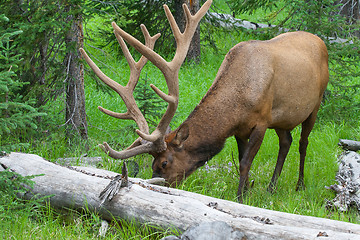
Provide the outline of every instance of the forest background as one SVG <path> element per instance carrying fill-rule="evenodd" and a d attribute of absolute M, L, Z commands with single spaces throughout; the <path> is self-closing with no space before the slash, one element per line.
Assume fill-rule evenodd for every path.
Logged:
<path fill-rule="evenodd" d="M 114 171 L 119 171 L 120 161 L 112 161 L 96 145 L 106 140 L 116 149 L 123 149 L 136 138 L 134 131 L 136 127 L 134 123 L 110 118 L 97 110 L 98 105 L 120 112 L 126 109 L 121 99 L 97 79 L 80 57 L 77 48 L 84 47 L 104 72 L 110 77 L 125 85 L 129 75 L 128 66 L 112 33 L 110 21 L 114 21 L 128 32 L 142 40 L 139 24 L 144 22 L 152 35 L 160 31 L 162 35 L 154 49 L 169 59 L 174 52 L 174 43 L 172 34 L 161 6 L 165 3 L 175 10 L 176 19 L 181 22 L 181 4 L 188 1 L 125 0 L 119 1 L 73 0 L 54 1 L 25 0 L 1 1 L 0 23 L 0 148 L 2 152 L 18 151 L 37 154 L 51 161 L 66 157 L 101 156 L 105 160 L 98 166 Z M 219 15 L 207 15 L 201 23 L 198 46 L 202 50 L 194 51 L 180 71 L 180 106 L 171 127 L 176 128 L 191 112 L 210 86 L 227 51 L 238 42 L 254 39 L 264 40 L 269 39 L 284 31 L 302 30 L 314 33 L 324 40 L 329 50 L 330 83 L 326 92 L 315 129 L 311 136 L 305 175 L 307 190 L 295 193 L 294 176 L 298 169 L 297 140 L 300 136 L 298 127 L 293 132 L 294 142 L 284 167 L 277 192 L 271 196 L 265 190 L 275 163 L 278 141 L 273 131 L 268 131 L 261 149 L 253 164 L 251 178 L 256 183 L 245 200 L 246 204 L 282 211 L 350 221 L 359 222 L 356 210 L 343 213 L 326 209 L 326 199 L 333 199 L 333 193 L 324 188 L 334 183 L 337 165 L 336 159 L 340 152 L 336 145 L 339 138 L 358 140 L 360 135 L 359 118 L 360 113 L 359 28 L 359 1 L 343 0 L 339 1 L 287 0 L 278 1 L 256 0 L 252 1 L 215 0 L 211 10 Z M 7 180 L 9 176 L 3 173 L 0 177 L 0 214 L 3 236 L 22 236 L 27 232 L 44 238 L 54 229 L 62 229 L 58 235 L 67 238 L 86 238 L 96 236 L 96 227 L 99 223 L 99 217 L 93 214 L 74 212 L 70 216 L 39 204 L 40 200 L 24 202 L 17 198 Z M 224 150 L 212 160 L 183 183 L 180 188 L 187 190 L 235 201 L 238 174 L 236 158 L 237 150 L 235 140 L 229 139 Z M 152 127 L 156 125 L 165 108 L 164 103 L 153 94 L 148 85 L 152 83 L 166 90 L 165 82 L 159 70 L 149 63 L 142 72 L 141 80 L 135 94 L 138 104 Z M 114 223 L 108 237 L 126 239 L 146 238 L 157 239 L 168 232 L 148 227 L 137 228 L 135 223 L 124 222 Z M 151 157 L 144 155 L 133 159 L 139 166 L 138 177 L 151 178 Z M 248 29 L 237 26 L 229 16 L 257 23 L 264 23 L 273 26 L 268 28 Z M 191 1 L 196 10 L 203 2 Z M 140 57 L 136 52 L 132 51 L 133 56 Z"/>

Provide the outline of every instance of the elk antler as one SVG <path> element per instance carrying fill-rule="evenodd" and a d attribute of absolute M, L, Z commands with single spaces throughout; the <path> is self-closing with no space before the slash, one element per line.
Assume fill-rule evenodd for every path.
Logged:
<path fill-rule="evenodd" d="M 175 55 L 171 62 L 165 61 L 160 55 L 153 51 L 154 44 L 160 34 L 151 37 L 143 24 L 141 26 L 145 39 L 145 45 L 129 34 L 124 31 L 113 22 L 112 27 L 131 69 L 130 79 L 127 85 L 124 87 L 109 78 L 104 74 L 100 70 L 87 55 L 83 49 L 79 49 L 89 65 L 98 77 L 120 95 L 125 103 L 128 111 L 122 114 L 113 112 L 100 107 L 98 108 L 103 112 L 114 117 L 124 119 L 131 119 L 135 120 L 139 128 L 136 132 L 140 137 L 129 147 L 125 150 L 119 152 L 114 150 L 105 142 L 101 146 L 110 156 L 116 159 L 125 159 L 143 153 L 154 153 L 166 150 L 165 135 L 178 106 L 179 88 L 178 72 L 185 58 L 194 33 L 198 24 L 207 11 L 210 7 L 212 0 L 208 0 L 195 15 L 192 16 L 186 4 L 183 5 L 186 18 L 186 26 L 184 32 L 181 33 L 177 24 L 167 5 L 164 5 L 164 9 L 174 35 L 177 47 Z M 147 58 L 157 67 L 161 70 L 165 78 L 168 89 L 168 95 L 152 84 L 150 86 L 168 105 L 166 112 L 162 117 L 156 129 L 150 135 L 148 125 L 136 104 L 133 95 L 133 91 L 138 81 L 142 69 L 146 62 Z M 132 46 L 143 55 L 139 61 L 135 63 L 129 52 L 123 40 L 124 39 Z"/>
<path fill-rule="evenodd" d="M 149 127 L 143 115 L 137 105 L 133 96 L 133 92 L 138 82 L 142 68 L 146 65 L 147 60 L 143 55 L 138 62 L 135 62 L 121 36 L 115 33 L 115 35 L 119 43 L 130 68 L 130 75 L 128 83 L 125 87 L 106 76 L 90 58 L 85 51 L 81 47 L 80 51 L 85 60 L 94 72 L 99 78 L 101 80 L 119 94 L 123 100 L 127 108 L 127 113 L 117 113 L 104 108 L 100 106 L 97 108 L 101 111 L 110 116 L 121 119 L 127 119 L 134 120 L 142 131 L 149 133 Z M 124 159 L 144 152 L 148 152 L 148 148 L 150 144 L 144 143 L 146 144 L 141 145 L 141 138 L 138 138 L 128 149 L 120 152 L 113 150 L 105 141 L 100 147 L 112 157 L 116 159 Z M 154 47 L 156 40 L 160 37 L 159 33 L 151 37 L 145 26 L 141 26 L 141 29 L 144 35 L 146 46 L 152 49 Z"/>
<path fill-rule="evenodd" d="M 181 33 L 177 24 L 176 23 L 174 18 L 167 5 L 164 5 L 165 12 L 175 38 L 177 49 L 174 58 L 169 63 L 158 54 L 119 27 L 113 21 L 112 25 L 116 33 L 126 40 L 126 41 L 162 71 L 166 81 L 168 89 L 168 94 L 163 92 L 155 86 L 151 84 L 151 88 L 165 101 L 168 103 L 167 109 L 160 121 L 155 131 L 150 135 L 139 130 L 136 131 L 140 137 L 148 141 L 158 144 L 162 144 L 162 148 L 159 145 L 159 149 L 164 149 L 165 143 L 164 138 L 168 127 L 176 111 L 178 105 L 179 91 L 179 87 L 178 72 L 186 56 L 191 41 L 198 24 L 207 11 L 211 7 L 212 0 L 208 0 L 195 15 L 191 15 L 190 11 L 185 3 L 183 6 L 186 18 L 186 26 L 184 32 Z"/>

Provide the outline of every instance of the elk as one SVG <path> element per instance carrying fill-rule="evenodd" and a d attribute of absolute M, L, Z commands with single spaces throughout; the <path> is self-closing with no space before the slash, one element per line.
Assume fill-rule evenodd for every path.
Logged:
<path fill-rule="evenodd" d="M 304 165 L 309 135 L 314 125 L 319 107 L 328 82 L 328 54 L 324 42 L 315 35 L 304 32 L 291 32 L 282 34 L 270 40 L 241 42 L 233 47 L 227 54 L 210 89 L 186 120 L 175 130 L 168 133 L 167 130 L 178 106 L 179 92 L 179 70 L 186 56 L 192 36 L 200 20 L 206 13 L 213 1 L 208 0 L 195 15 L 191 15 L 187 5 L 182 6 L 186 17 L 186 29 L 181 33 L 168 7 L 164 4 L 164 9 L 172 30 L 177 46 L 174 58 L 169 63 L 152 49 L 159 34 L 151 38 L 144 25 L 140 25 L 145 37 L 145 45 L 113 23 L 114 32 L 129 63 L 131 71 L 129 83 L 124 87 L 109 78 L 99 69 L 81 48 L 82 55 L 99 78 L 117 92 L 123 99 L 128 109 L 127 113 L 117 113 L 98 107 L 104 113 L 117 118 L 135 120 L 139 128 L 136 132 L 140 136 L 130 147 L 121 151 L 114 150 L 105 142 L 100 146 L 114 159 L 124 159 L 143 153 L 148 153 L 154 156 L 152 167 L 154 177 L 164 177 L 171 186 L 181 181 L 221 151 L 227 138 L 234 136 L 238 144 L 240 176 L 237 196 L 240 203 L 248 182 L 248 175 L 252 162 L 260 147 L 267 129 L 275 129 L 279 139 L 279 150 L 276 166 L 268 190 L 273 192 L 292 141 L 291 130 L 301 123 L 302 127 L 299 150 L 300 154 L 300 165 L 297 189 L 304 187 Z M 168 95 L 152 84 L 151 88 L 169 105 L 155 130 L 150 135 L 148 125 L 135 103 L 132 93 L 137 83 L 142 68 L 148 58 L 164 75 L 168 89 Z M 138 62 L 133 61 L 124 40 L 143 55 Z"/>

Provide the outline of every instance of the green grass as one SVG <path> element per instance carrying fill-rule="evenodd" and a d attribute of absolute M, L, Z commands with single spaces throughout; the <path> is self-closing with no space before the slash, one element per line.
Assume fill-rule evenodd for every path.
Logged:
<path fill-rule="evenodd" d="M 0 213 L 0 233 L 1 239 L 78 239 L 99 239 L 99 229 L 101 225 L 101 218 L 96 214 L 85 211 L 80 212 L 69 209 L 60 211 L 52 209 L 46 204 L 34 207 L 33 202 L 29 202 L 14 211 L 7 210 Z M 111 222 L 108 230 L 106 234 L 106 239 L 159 239 L 168 235 L 179 234 L 176 230 L 168 229 L 162 229 L 158 227 L 145 224 L 141 225 L 133 221 L 120 220 Z M 1 199 L 0 206 L 3 201 Z"/>

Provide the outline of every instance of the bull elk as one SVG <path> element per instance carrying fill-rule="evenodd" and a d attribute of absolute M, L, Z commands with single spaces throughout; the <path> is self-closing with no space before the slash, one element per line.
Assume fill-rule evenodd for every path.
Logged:
<path fill-rule="evenodd" d="M 297 189 L 304 186 L 304 164 L 309 135 L 314 125 L 323 94 L 328 82 L 328 54 L 324 42 L 315 35 L 304 32 L 284 33 L 270 40 L 241 42 L 233 47 L 227 54 L 210 89 L 187 119 L 175 130 L 168 134 L 167 130 L 178 106 L 179 90 L 178 72 L 185 58 L 194 32 L 200 20 L 206 13 L 213 1 L 208 0 L 195 15 L 191 15 L 187 5 L 183 6 L 186 18 L 186 29 L 181 33 L 168 7 L 164 4 L 164 9 L 174 35 L 177 48 L 174 58 L 168 63 L 152 49 L 159 34 L 151 37 L 145 27 L 141 25 L 145 38 L 145 45 L 140 42 L 113 23 L 114 32 L 129 64 L 131 71 L 130 80 L 125 87 L 110 79 L 99 69 L 81 48 L 82 55 L 99 78 L 117 92 L 123 99 L 128 109 L 127 113 L 118 113 L 99 107 L 101 111 L 111 116 L 122 119 L 133 119 L 141 130 L 136 130 L 139 137 L 130 147 L 121 151 L 115 151 L 105 142 L 101 147 L 114 159 L 125 159 L 143 153 L 149 153 L 155 157 L 152 165 L 153 177 L 163 177 L 171 184 L 181 181 L 221 151 L 227 138 L 235 135 L 238 147 L 240 167 L 240 178 L 237 196 L 240 202 L 245 188 L 248 183 L 248 175 L 252 162 L 260 147 L 265 133 L 268 128 L 275 130 L 279 138 L 279 151 L 276 165 L 268 190 L 273 191 L 292 142 L 291 132 L 297 125 L 302 124 L 299 150 L 300 154 L 300 167 Z M 148 58 L 164 75 L 168 89 L 168 95 L 152 84 L 151 88 L 168 104 L 167 109 L 155 130 L 150 135 L 148 125 L 136 104 L 132 94 L 140 75 L 141 70 Z M 143 55 L 138 63 L 132 58 L 123 39 Z"/>

